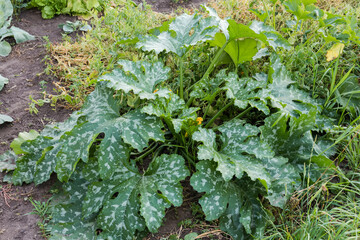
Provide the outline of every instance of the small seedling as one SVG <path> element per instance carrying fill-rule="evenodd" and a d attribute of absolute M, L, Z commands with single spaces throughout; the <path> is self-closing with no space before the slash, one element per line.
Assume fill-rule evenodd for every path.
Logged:
<path fill-rule="evenodd" d="M 74 22 L 68 21 L 67 20 L 65 24 L 60 24 L 59 27 L 60 28 L 67 34 L 69 34 L 78 31 L 88 31 L 92 29 L 91 26 L 83 22 L 79 21 Z"/>

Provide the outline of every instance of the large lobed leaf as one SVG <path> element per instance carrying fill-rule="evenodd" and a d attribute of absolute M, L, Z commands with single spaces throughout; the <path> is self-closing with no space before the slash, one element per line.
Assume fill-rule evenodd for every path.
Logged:
<path fill-rule="evenodd" d="M 270 70 L 270 77 L 271 83 L 265 88 L 260 90 L 257 94 L 258 97 L 263 100 L 270 100 L 272 107 L 277 108 L 285 115 L 290 115 L 296 117 L 301 113 L 308 113 L 309 109 L 316 108 L 318 104 L 315 99 L 311 98 L 309 94 L 304 91 L 299 89 L 294 86 L 295 82 L 291 78 L 290 74 L 285 67 L 281 62 L 280 58 L 276 56 L 272 56 Z"/>
<path fill-rule="evenodd" d="M 117 166 L 128 159 L 131 147 L 141 152 L 147 146 L 150 139 L 157 141 L 164 141 L 163 133 L 161 129 L 162 125 L 159 119 L 136 111 L 132 111 L 120 117 L 118 106 L 113 96 L 113 91 L 107 88 L 98 86 L 93 93 L 89 95 L 81 111 L 73 113 L 71 117 L 65 123 L 61 123 L 47 129 L 36 139 L 23 143 L 21 147 L 25 154 L 18 162 L 18 168 L 15 170 L 13 179 L 15 183 L 20 184 L 24 181 L 27 182 L 34 181 L 39 184 L 49 179 L 51 173 L 55 171 L 60 181 L 67 181 L 75 169 L 80 159 L 84 162 L 88 162 L 89 156 L 89 150 L 100 133 L 104 134 L 97 153 L 100 157 L 98 158 L 101 177 L 105 179 L 110 178 Z"/>
<path fill-rule="evenodd" d="M 152 232 L 156 232 L 160 226 L 165 214 L 165 209 L 172 205 L 179 206 L 182 204 L 182 189 L 180 181 L 190 174 L 185 165 L 185 160 L 180 156 L 175 154 L 169 155 L 164 154 L 152 161 L 147 170 L 142 174 L 135 170 L 124 165 L 119 166 L 111 180 L 99 181 L 94 181 L 90 184 L 84 179 L 88 174 L 95 176 L 90 172 L 99 169 L 95 163 L 91 168 L 83 169 L 80 175 L 73 175 L 71 181 L 65 186 L 65 190 L 73 200 L 66 204 L 60 204 L 55 207 L 55 216 L 51 223 L 51 230 L 60 236 L 75 239 L 83 234 L 87 234 L 87 239 L 94 239 L 96 229 L 101 230 L 99 236 L 95 239 L 127 239 L 131 240 L 136 236 L 136 232 L 144 230 L 145 226 Z M 57 215 L 61 212 L 61 216 Z M 76 194 L 77 198 L 73 197 Z"/>
<path fill-rule="evenodd" d="M 315 128 L 316 124 L 317 113 L 315 109 L 306 114 L 302 114 L 297 118 L 282 115 L 281 112 L 276 113 L 266 118 L 264 126 L 260 127 L 262 133 L 261 137 L 265 141 L 273 148 L 277 155 L 285 157 L 295 166 L 299 164 L 302 165 L 311 160 L 322 167 L 328 167 L 332 165 L 332 161 L 328 157 L 332 155 L 331 151 L 324 152 L 332 145 L 327 144 L 321 140 L 315 141 L 311 130 Z"/>
<path fill-rule="evenodd" d="M 221 91 L 221 87 L 220 87 L 225 81 L 228 77 L 227 72 L 226 74 L 226 69 L 221 69 L 215 78 L 207 78 L 194 84 L 193 90 L 191 91 L 190 96 L 195 98 L 199 98 L 210 103 L 212 103 L 216 98 L 217 94 Z"/>
<path fill-rule="evenodd" d="M 211 130 L 204 129 L 200 128 L 199 131 L 193 134 L 193 139 L 204 144 L 199 146 L 198 157 L 201 160 L 212 160 L 217 162 L 217 170 L 221 173 L 224 180 L 229 181 L 234 177 L 241 179 L 247 175 L 251 180 L 260 182 L 264 186 L 268 193 L 267 197 L 273 205 L 283 207 L 287 199 L 291 194 L 298 179 L 299 175 L 294 167 L 288 163 L 287 158 L 275 156 L 269 145 L 261 140 L 258 136 L 259 132 L 258 128 L 239 120 L 233 120 L 225 124 L 218 129 L 221 133 L 220 138 L 222 144 L 219 147 L 216 141 L 216 134 Z"/>
<path fill-rule="evenodd" d="M 100 78 L 100 81 L 108 81 L 108 87 L 112 88 L 116 90 L 122 90 L 126 93 L 133 91 L 133 93 L 138 94 L 141 99 L 155 99 L 157 95 L 163 95 L 169 93 L 165 90 L 154 92 L 156 89 L 156 85 L 163 82 L 168 79 L 169 75 L 170 68 L 164 66 L 162 62 L 148 63 L 150 62 L 135 62 L 124 60 L 119 60 L 118 64 L 122 66 L 122 69 L 118 68 L 114 69 L 111 73 L 104 75 Z"/>
<path fill-rule="evenodd" d="M 235 239 L 245 239 L 247 236 L 252 235 L 260 238 L 265 228 L 265 215 L 262 209 L 261 204 L 257 196 L 262 193 L 261 187 L 247 179 L 239 180 L 224 181 L 220 173 L 216 171 L 216 164 L 213 162 L 205 161 L 201 161 L 196 165 L 197 171 L 191 178 L 191 184 L 196 191 L 205 193 L 199 201 L 206 216 L 206 220 L 210 221 L 220 219 L 220 228 L 231 235 Z"/>
<path fill-rule="evenodd" d="M 253 78 L 240 78 L 234 73 L 229 73 L 229 75 L 226 79 L 226 84 L 224 88 L 222 88 L 226 90 L 226 96 L 231 99 L 235 99 L 234 104 L 241 109 L 245 109 L 249 104 L 253 107 L 257 108 L 260 111 L 265 112 L 263 113 L 268 114 L 271 112 L 267 106 L 267 102 L 263 99 L 259 98 L 257 91 L 265 88 L 267 84 L 267 80 L 266 76 L 260 74 L 256 74 Z"/>
<path fill-rule="evenodd" d="M 168 30 L 161 32 L 158 36 L 152 35 L 146 36 L 137 43 L 136 47 L 140 48 L 146 51 L 150 51 L 154 50 L 157 54 L 163 51 L 172 52 L 176 54 L 181 57 L 188 51 L 190 46 L 196 45 L 198 43 L 207 41 L 212 39 L 216 32 L 218 32 L 218 22 L 215 17 L 210 17 L 204 18 L 200 15 L 196 14 L 193 15 L 183 14 L 170 23 Z"/>

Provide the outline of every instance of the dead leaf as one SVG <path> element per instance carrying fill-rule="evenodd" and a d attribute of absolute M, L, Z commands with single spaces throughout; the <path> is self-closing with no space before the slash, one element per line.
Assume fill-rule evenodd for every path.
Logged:
<path fill-rule="evenodd" d="M 337 58 L 341 53 L 342 55 L 343 50 L 345 46 L 343 43 L 337 43 L 335 44 L 328 50 L 326 55 L 327 59 L 328 62 L 333 60 Z"/>

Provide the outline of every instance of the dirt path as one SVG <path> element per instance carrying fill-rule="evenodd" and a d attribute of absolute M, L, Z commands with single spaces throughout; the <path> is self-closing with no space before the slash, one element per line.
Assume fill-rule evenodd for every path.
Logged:
<path fill-rule="evenodd" d="M 40 108 L 38 114 L 31 115 L 27 109 L 30 102 L 29 95 L 36 99 L 42 98 L 40 82 L 45 80 L 49 92 L 53 88 L 51 78 L 43 73 L 46 65 L 42 62 L 46 54 L 46 50 L 44 46 L 47 42 L 42 38 L 47 35 L 50 41 L 54 42 L 62 40 L 61 30 L 57 25 L 63 23 L 67 20 L 73 20 L 75 17 L 65 16 L 59 16 L 50 20 L 43 20 L 38 10 L 30 10 L 21 14 L 18 20 L 13 21 L 14 25 L 23 29 L 36 36 L 36 40 L 13 46 L 11 54 L 7 57 L 0 57 L 0 74 L 9 79 L 9 82 L 0 93 L 0 113 L 10 115 L 14 120 L 14 122 L 0 125 L 0 154 L 9 149 L 9 145 L 14 138 L 17 137 L 18 133 L 24 131 L 29 131 L 30 129 L 41 130 L 47 123 L 55 121 L 61 121 L 68 117 L 69 111 L 62 109 L 55 111 L 47 104 Z"/>
<path fill-rule="evenodd" d="M 29 106 L 29 96 L 32 95 L 34 99 L 41 98 L 41 87 L 39 83 L 42 81 L 48 82 L 47 86 L 49 91 L 52 89 L 51 78 L 43 73 L 46 66 L 42 61 L 46 53 L 44 36 L 48 36 L 50 41 L 54 42 L 62 40 L 61 30 L 58 28 L 58 24 L 63 23 L 67 20 L 74 20 L 74 17 L 66 16 L 60 16 L 50 20 L 43 20 L 39 11 L 35 10 L 29 10 L 21 14 L 18 19 L 13 21 L 14 25 L 23 29 L 36 36 L 36 40 L 18 45 L 14 46 L 10 55 L 4 58 L 0 58 L 0 74 L 9 79 L 9 82 L 0 93 L 0 113 L 10 115 L 14 120 L 14 122 L 0 125 L 0 154 L 9 149 L 9 145 L 19 132 L 28 131 L 31 129 L 41 130 L 49 122 L 65 120 L 70 112 L 64 109 L 58 109 L 54 112 L 49 105 L 45 105 L 39 109 L 38 115 L 31 115 L 27 109 Z M 50 182 L 35 188 L 33 184 L 21 187 L 17 187 L 9 185 L 0 181 L 0 239 L 3 240 L 34 240 L 42 239 L 37 223 L 38 219 L 36 215 L 24 215 L 34 210 L 28 199 L 31 197 L 36 200 L 44 200 L 52 196 L 49 194 Z M 3 179 L 4 174 L 0 172 L 0 179 Z"/>

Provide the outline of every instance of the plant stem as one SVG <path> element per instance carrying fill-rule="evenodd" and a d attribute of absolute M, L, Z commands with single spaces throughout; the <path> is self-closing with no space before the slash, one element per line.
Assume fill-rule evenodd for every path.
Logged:
<path fill-rule="evenodd" d="M 220 50 L 219 48 L 219 50 L 210 64 L 207 70 L 201 79 L 195 83 L 191 86 L 190 86 L 188 90 L 189 90 L 198 82 L 202 81 L 208 77 L 211 73 L 215 67 L 215 66 L 219 59 L 221 55 L 225 49 L 229 42 L 226 42 Z M 186 105 L 188 107 L 190 106 L 192 102 L 195 98 L 193 97 L 191 97 L 188 101 Z"/>
<path fill-rule="evenodd" d="M 248 107 L 248 108 L 233 118 L 232 120 L 235 119 L 243 117 L 245 115 L 251 111 L 254 107 Z M 218 126 L 214 128 L 213 129 L 213 130 L 217 130 L 221 125 Z"/>
<path fill-rule="evenodd" d="M 165 118 L 163 118 L 163 119 L 173 135 L 175 137 L 179 144 L 183 146 L 184 144 L 184 142 L 182 140 L 180 135 L 176 133 L 174 127 L 172 123 L 169 119 Z"/>
<path fill-rule="evenodd" d="M 144 153 L 135 159 L 135 161 L 138 161 L 144 158 L 153 152 L 158 146 L 158 144 L 155 144 L 154 146 L 149 149 Z"/>
<path fill-rule="evenodd" d="M 183 68 L 184 62 L 183 57 L 184 59 L 183 55 L 180 59 L 180 98 L 183 99 L 184 99 L 183 92 L 184 88 L 183 90 L 183 79 L 184 75 Z"/>
<path fill-rule="evenodd" d="M 203 116 L 203 119 L 205 119 L 209 110 L 209 109 L 211 105 L 211 103 L 209 103 L 209 105 L 207 107 Z"/>
<path fill-rule="evenodd" d="M 182 153 L 183 151 L 183 155 L 182 156 L 186 158 L 186 161 L 187 159 L 190 164 L 191 162 L 191 165 L 195 168 L 196 168 L 196 164 L 194 160 L 190 157 L 189 158 L 188 152 L 183 150 Z"/>
<path fill-rule="evenodd" d="M 277 2 L 275 2 L 273 8 L 272 15 L 273 13 L 273 27 L 276 31 L 276 18 L 275 20 L 276 16 L 275 17 L 276 6 Z"/>
<path fill-rule="evenodd" d="M 212 125 L 215 120 L 226 110 L 231 106 L 233 105 L 234 101 L 233 99 L 230 103 L 229 103 L 216 113 L 216 114 L 205 126 L 205 128 L 207 128 Z"/>
<path fill-rule="evenodd" d="M 261 0 L 261 1 L 263 4 L 268 17 L 266 18 L 264 23 L 266 24 L 266 22 L 269 17 L 269 12 L 265 3 L 264 0 Z"/>

